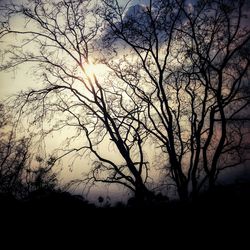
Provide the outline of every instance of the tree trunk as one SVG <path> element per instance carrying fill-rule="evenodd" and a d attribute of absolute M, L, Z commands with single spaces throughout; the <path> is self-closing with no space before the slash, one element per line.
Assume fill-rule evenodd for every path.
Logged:
<path fill-rule="evenodd" d="M 189 199 L 188 188 L 186 183 L 184 184 L 183 184 L 177 188 L 178 194 L 181 201 L 187 201 Z"/>
<path fill-rule="evenodd" d="M 153 194 L 153 193 L 148 190 L 148 189 L 142 181 L 140 177 L 136 182 L 136 186 L 135 195 L 136 204 L 141 205 L 145 205 L 145 203 L 149 203 L 152 198 Z"/>

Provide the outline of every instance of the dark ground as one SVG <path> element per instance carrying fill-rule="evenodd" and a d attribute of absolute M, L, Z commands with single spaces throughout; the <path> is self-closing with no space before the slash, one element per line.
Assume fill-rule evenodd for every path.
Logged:
<path fill-rule="evenodd" d="M 179 249 L 184 243 L 186 248 L 191 249 L 195 248 L 200 249 L 216 249 L 220 246 L 223 250 L 227 246 L 233 249 L 248 249 L 250 234 L 250 183 L 241 183 L 217 188 L 211 192 L 203 194 L 195 202 L 177 202 L 161 201 L 145 206 L 129 206 L 121 205 L 114 207 L 98 207 L 79 197 L 66 193 L 40 191 L 30 195 L 29 199 L 19 201 L 6 195 L 1 195 L 0 206 L 0 246 L 7 243 L 8 247 L 0 249 L 15 249 L 17 243 L 26 249 L 27 244 L 33 248 L 51 249 L 53 245 L 57 249 L 60 244 L 61 248 L 76 249 L 80 243 L 82 249 L 105 248 L 126 249 L 136 249 L 134 244 L 139 243 L 139 249 L 143 249 L 142 244 L 148 249 L 164 249 L 171 245 L 176 247 L 168 249 Z M 31 240 L 36 242 L 34 246 Z"/>
<path fill-rule="evenodd" d="M 129 249 L 137 249 L 135 244 L 139 244 L 138 249 L 148 248 L 153 249 L 177 249 L 184 244 L 185 248 L 212 249 L 229 247 L 235 249 L 246 249 L 250 235 L 250 183 L 241 183 L 217 188 L 211 192 L 203 194 L 194 202 L 161 202 L 141 207 L 123 206 L 99 208 L 78 197 L 73 196 L 68 193 L 47 192 L 37 192 L 24 201 L 18 201 L 8 196 L 1 196 L 1 239 L 7 239 L 8 248 L 1 249 L 12 249 L 11 245 L 20 244 L 35 246 L 34 248 L 41 247 L 45 244 L 44 248 L 57 248 L 62 244 L 61 248 L 77 249 L 79 243 L 82 249 L 102 248 Z M 36 245 L 32 245 L 30 240 L 34 240 Z M 171 245 L 176 247 L 172 248 L 165 247 Z"/>
<path fill-rule="evenodd" d="M 139 219 L 148 218 L 154 218 L 160 220 L 184 220 L 189 218 L 209 220 L 210 217 L 218 219 L 222 218 L 230 220 L 238 217 L 242 219 L 250 217 L 250 182 L 247 182 L 224 186 L 217 186 L 213 191 L 207 192 L 201 195 L 194 201 L 190 202 L 170 201 L 161 196 L 151 202 L 139 205 L 130 201 L 128 204 L 118 203 L 113 206 L 101 202 L 101 207 L 91 203 L 79 196 L 75 196 L 65 192 L 40 190 L 29 195 L 26 199 L 18 200 L 9 195 L 3 194 L 0 195 L 0 208 L 2 217 L 10 216 L 14 218 L 17 217 L 36 218 L 39 222 L 39 218 L 53 217 L 58 218 L 62 215 L 65 219 L 69 216 L 86 220 L 91 220 L 92 215 L 96 218 L 105 219 L 107 217 L 117 216 L 117 220 L 123 220 L 121 214 L 125 216 L 135 216 Z"/>

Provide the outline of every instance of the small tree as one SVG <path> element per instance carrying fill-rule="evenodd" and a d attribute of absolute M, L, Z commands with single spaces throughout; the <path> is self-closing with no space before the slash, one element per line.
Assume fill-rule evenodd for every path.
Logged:
<path fill-rule="evenodd" d="M 53 157 L 51 157 L 46 161 L 40 157 L 35 157 L 38 164 L 37 167 L 33 158 L 34 152 L 31 152 L 31 138 L 19 137 L 16 130 L 16 125 L 11 116 L 8 116 L 3 104 L 0 104 L 0 180 L 0 194 L 6 196 L 12 197 L 16 199 L 22 199 L 28 197 L 31 192 L 45 190 L 52 193 L 57 187 L 57 173 L 52 171 L 55 161 Z"/>
<path fill-rule="evenodd" d="M 4 105 L 0 104 L 0 159 L 0 193 L 20 198 L 24 196 L 26 192 L 24 182 L 24 178 L 26 174 L 26 170 L 28 166 L 30 157 L 29 149 L 30 143 L 30 139 L 26 138 L 17 139 L 15 132 L 15 128 L 11 124 L 10 117 L 7 117 L 6 113 L 4 110 Z"/>

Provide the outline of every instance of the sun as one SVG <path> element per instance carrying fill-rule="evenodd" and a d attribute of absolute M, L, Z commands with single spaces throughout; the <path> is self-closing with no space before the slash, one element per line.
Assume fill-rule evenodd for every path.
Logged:
<path fill-rule="evenodd" d="M 95 64 L 90 61 L 85 65 L 85 67 L 84 68 L 86 76 L 87 76 L 92 80 L 96 79 L 95 78 L 95 77 L 99 79 L 100 78 L 104 77 L 107 73 L 107 66 L 103 64 Z"/>
<path fill-rule="evenodd" d="M 92 77 L 95 75 L 96 75 L 97 71 L 96 65 L 91 62 L 87 62 L 89 63 L 85 64 L 85 71 L 87 76 Z"/>

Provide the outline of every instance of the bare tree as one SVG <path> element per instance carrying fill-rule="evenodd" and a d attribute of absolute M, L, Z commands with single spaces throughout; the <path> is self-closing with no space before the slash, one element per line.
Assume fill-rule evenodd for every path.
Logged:
<path fill-rule="evenodd" d="M 197 170 L 199 166 L 199 158 L 201 158 L 202 167 L 206 173 L 201 181 L 200 186 L 208 179 L 210 188 L 214 185 L 219 172 L 226 168 L 232 167 L 243 163 L 250 158 L 245 154 L 249 146 L 242 139 L 249 136 L 249 128 L 246 127 L 246 123 L 249 119 L 248 115 L 249 105 L 249 91 L 246 91 L 249 81 L 248 75 L 250 62 L 249 51 L 250 33 L 248 28 L 244 27 L 244 1 L 211 1 L 207 3 L 202 1 L 198 3 L 197 8 L 191 15 L 185 9 L 183 12 L 190 27 L 184 31 L 191 41 L 188 43 L 183 39 L 186 48 L 186 52 L 193 68 L 193 76 L 188 75 L 188 79 L 196 84 L 197 80 L 202 87 L 204 93 L 200 108 L 197 113 L 197 101 L 200 97 L 195 96 L 195 91 L 189 89 L 190 95 L 193 101 L 192 108 L 193 117 L 192 126 L 194 133 L 193 142 L 196 150 L 192 152 L 191 179 L 192 177 L 193 192 L 200 188 L 197 183 Z M 209 114 L 209 120 L 205 117 Z"/>
<path fill-rule="evenodd" d="M 199 1 L 195 4 L 185 4 L 185 1 L 171 1 L 151 0 L 148 5 L 139 5 L 130 7 L 127 11 L 121 8 L 117 1 L 103 0 L 104 8 L 103 17 L 106 21 L 108 30 L 104 38 L 104 46 L 111 51 L 115 51 L 113 61 L 109 59 L 107 63 L 113 70 L 118 78 L 131 90 L 136 98 L 142 100 L 145 108 L 145 119 L 137 120 L 146 131 L 155 139 L 162 149 L 162 153 L 166 159 L 167 172 L 174 181 L 181 199 L 187 199 L 190 193 L 192 198 L 205 186 L 212 188 L 220 172 L 224 169 L 244 163 L 249 157 L 247 153 L 249 146 L 243 138 L 249 138 L 249 127 L 248 120 L 249 102 L 248 77 L 250 60 L 249 55 L 250 32 L 244 23 L 246 22 L 244 12 L 245 1 Z"/>
<path fill-rule="evenodd" d="M 97 14 L 99 10 L 94 1 L 75 1 L 71 0 L 53 1 L 37 0 L 39 1 L 28 1 L 27 5 L 19 4 L 5 4 L 2 8 L 7 16 L 1 31 L 1 39 L 14 34 L 20 38 L 16 44 L 11 46 L 9 50 L 5 51 L 6 59 L 5 63 L 2 67 L 3 70 L 10 69 L 26 62 L 37 63 L 36 73 L 41 79 L 43 86 L 21 93 L 16 100 L 14 110 L 21 106 L 21 112 L 34 119 L 30 123 L 34 125 L 48 122 L 52 125 L 46 130 L 42 125 L 43 130 L 40 134 L 44 135 L 70 127 L 76 133 L 65 142 L 64 151 L 59 153 L 56 161 L 71 153 L 82 154 L 89 152 L 96 158 L 92 169 L 83 181 L 88 184 L 99 182 L 120 184 L 132 191 L 139 200 L 143 200 L 150 195 L 146 183 L 148 176 L 148 169 L 147 162 L 144 158 L 143 149 L 144 138 L 148 134 L 141 127 L 140 122 L 134 119 L 134 113 L 140 117 L 141 103 L 128 102 L 121 89 L 117 89 L 111 84 L 99 80 L 94 72 L 89 72 L 88 68 L 91 64 L 91 57 L 95 51 L 95 40 L 99 33 L 102 23 Z M 24 27 L 18 30 L 11 26 L 11 20 L 18 15 L 25 19 Z M 118 156 L 115 160 L 102 154 L 101 148 L 105 146 L 113 147 Z M 76 146 L 73 142 L 76 138 L 82 142 Z"/>
<path fill-rule="evenodd" d="M 52 172 L 52 168 L 55 163 L 53 157 L 48 157 L 48 161 L 42 158 L 37 156 L 35 162 L 33 158 L 34 154 L 35 153 L 31 152 L 32 142 L 31 137 L 27 137 L 19 135 L 17 129 L 17 124 L 14 118 L 9 115 L 3 104 L 0 104 L 0 180 L 0 195 L 20 199 L 26 198 L 32 192 L 40 190 L 46 190 L 55 191 L 57 186 L 57 172 Z"/>
<path fill-rule="evenodd" d="M 0 158 L 0 193 L 11 196 L 21 197 L 25 194 L 23 179 L 29 160 L 30 155 L 28 149 L 31 141 L 27 138 L 21 138 L 19 140 L 16 136 L 15 130 L 11 122 L 10 117 L 7 116 L 3 106 L 4 105 L 0 104 Z"/>

